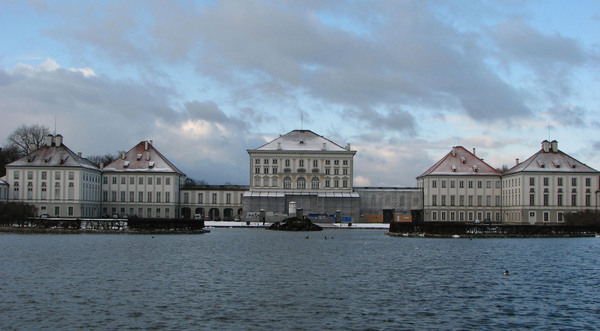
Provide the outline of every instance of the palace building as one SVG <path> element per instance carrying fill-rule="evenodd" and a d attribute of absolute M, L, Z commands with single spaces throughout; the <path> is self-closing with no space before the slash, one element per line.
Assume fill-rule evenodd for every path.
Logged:
<path fill-rule="evenodd" d="M 249 170 L 250 186 L 243 198 L 243 210 L 247 213 L 257 213 L 263 211 L 268 215 L 277 214 L 287 214 L 291 203 L 302 209 L 304 215 L 334 215 L 338 210 L 342 217 L 347 217 L 358 220 L 360 216 L 359 207 L 359 196 L 353 189 L 353 167 L 356 151 L 352 150 L 350 144 L 343 147 L 309 130 L 294 130 L 256 149 L 251 149 L 247 151 L 250 157 L 250 165 Z"/>

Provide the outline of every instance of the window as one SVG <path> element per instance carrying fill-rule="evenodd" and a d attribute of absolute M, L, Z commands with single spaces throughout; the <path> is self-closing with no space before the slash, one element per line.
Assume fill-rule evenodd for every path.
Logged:
<path fill-rule="evenodd" d="M 112 184 L 117 184 L 117 177 L 113 176 L 112 179 Z"/>
<path fill-rule="evenodd" d="M 56 171 L 55 174 L 55 178 L 56 180 L 60 180 L 61 178 L 61 173 L 58 171 Z"/>
<path fill-rule="evenodd" d="M 27 174 L 27 178 L 28 180 L 32 180 L 33 178 L 33 171 L 28 171 Z"/>
<path fill-rule="evenodd" d="M 299 160 L 299 167 L 304 167 L 304 160 Z"/>
<path fill-rule="evenodd" d="M 150 176 L 147 180 L 147 184 L 150 185 L 152 185 L 153 181 L 153 178 L 151 177 Z"/>
<path fill-rule="evenodd" d="M 339 160 L 334 160 L 334 165 L 339 165 Z"/>
<path fill-rule="evenodd" d="M 72 207 L 68 207 L 68 216 L 73 216 L 74 210 L 74 208 Z"/>
<path fill-rule="evenodd" d="M 143 192 L 138 192 L 138 202 L 143 202 Z"/>
<path fill-rule="evenodd" d="M 478 181 L 477 184 L 477 188 L 482 188 L 483 186 L 481 185 L 483 185 L 482 181 Z"/>
<path fill-rule="evenodd" d="M 432 198 L 432 206 L 437 206 L 437 195 L 433 195 Z"/>
<path fill-rule="evenodd" d="M 435 212 L 432 212 L 432 220 L 435 221 L 437 220 L 437 212 L 433 211 Z"/>
<path fill-rule="evenodd" d="M 14 171 L 13 175 L 14 179 L 19 179 L 19 171 Z M 55 174 L 59 174 L 58 172 Z"/>
<path fill-rule="evenodd" d="M 152 202 L 152 192 L 147 192 L 147 202 Z"/>
<path fill-rule="evenodd" d="M 203 203 L 203 193 L 198 193 L 198 202 L 199 204 Z"/>
<path fill-rule="evenodd" d="M 591 195 L 587 194 L 586 193 L 585 200 L 585 205 L 586 207 L 590 207 L 591 205 Z"/>
<path fill-rule="evenodd" d="M 160 203 L 161 201 L 161 192 L 156 192 L 156 202 Z"/>
<path fill-rule="evenodd" d="M 161 181 L 161 177 L 157 177 L 156 180 L 156 185 L 161 185 L 162 179 Z"/>
<path fill-rule="evenodd" d="M 285 161 L 285 166 L 288 167 L 290 166 L 290 161 L 291 160 L 287 159 Z"/>
<path fill-rule="evenodd" d="M 443 195 L 441 197 L 441 206 L 446 206 L 446 197 L 447 196 Z"/>
<path fill-rule="evenodd" d="M 112 202 L 116 202 L 117 200 L 117 192 L 115 191 L 111 191 L 111 200 Z"/>
<path fill-rule="evenodd" d="M 325 183 L 325 187 L 328 188 L 330 187 L 330 180 L 326 180 Z"/>
<path fill-rule="evenodd" d="M 455 188 L 455 181 L 453 180 L 451 181 L 450 182 L 450 188 Z"/>
<path fill-rule="evenodd" d="M 544 212 L 543 215 L 543 221 L 545 222 L 549 222 L 549 212 Z"/>
<path fill-rule="evenodd" d="M 311 184 L 311 188 L 314 189 L 319 189 L 319 179 L 316 177 L 312 179 Z"/>
<path fill-rule="evenodd" d="M 286 189 L 291 189 L 291 179 L 289 177 L 285 177 L 283 181 L 283 188 Z"/>
<path fill-rule="evenodd" d="M 464 212 L 459 212 L 459 221 L 463 221 L 465 220 L 465 216 Z"/>
<path fill-rule="evenodd" d="M 264 159 L 263 162 L 265 164 L 269 164 L 269 160 L 268 159 Z"/>
<path fill-rule="evenodd" d="M 255 167 L 255 174 L 260 174 L 260 168 L 259 167 Z"/>
<path fill-rule="evenodd" d="M 212 195 L 212 202 L 213 204 L 217 204 L 217 195 L 218 194 L 214 193 Z"/>
<path fill-rule="evenodd" d="M 108 201 L 108 193 L 107 191 L 103 191 L 103 200 L 104 202 Z M 55 197 L 59 196 L 58 195 L 56 191 L 55 193 Z"/>
<path fill-rule="evenodd" d="M 125 202 L 126 194 L 126 192 L 125 191 L 121 191 L 120 194 L 120 200 L 121 202 Z"/>
<path fill-rule="evenodd" d="M 498 189 L 502 188 L 501 187 L 501 183 L 499 180 L 495 182 L 495 187 Z"/>
<path fill-rule="evenodd" d="M 577 197 L 576 195 L 572 195 L 571 204 L 573 206 L 577 206 Z"/>
<path fill-rule="evenodd" d="M 325 160 L 325 165 L 330 165 L 330 160 Z"/>
<path fill-rule="evenodd" d="M 343 165 L 348 165 L 349 164 L 348 160 L 343 160 Z"/>
<path fill-rule="evenodd" d="M 473 181 L 468 181 L 468 188 L 473 188 Z"/>
<path fill-rule="evenodd" d="M 305 189 L 306 187 L 306 183 L 305 179 L 301 177 L 302 178 L 298 178 L 297 183 L 297 188 L 300 189 Z"/>
<path fill-rule="evenodd" d="M 464 206 L 465 202 L 465 197 L 464 195 L 460 195 L 459 198 L 459 204 L 460 206 Z"/>
<path fill-rule="evenodd" d="M 530 194 L 529 204 L 530 206 L 534 206 L 535 204 L 535 196 L 534 194 Z"/>
<path fill-rule="evenodd" d="M 272 165 L 273 163 L 274 165 L 278 163 L 277 160 L 278 159 L 273 159 L 272 161 Z"/>
<path fill-rule="evenodd" d="M 318 167 L 318 160 L 313 160 L 313 167 L 316 167 L 314 168 Z"/>
<path fill-rule="evenodd" d="M 339 187 L 339 180 L 334 180 L 334 187 L 337 188 Z"/>
<path fill-rule="evenodd" d="M 160 207 L 159 209 L 158 207 L 156 210 L 156 217 L 160 217 L 161 211 Z"/>
<path fill-rule="evenodd" d="M 557 197 L 557 204 L 558 206 L 562 206 L 563 204 L 563 195 L 561 194 L 560 193 Z"/>
<path fill-rule="evenodd" d="M 585 178 L 585 186 L 591 186 L 591 178 Z"/>
<path fill-rule="evenodd" d="M 143 177 L 139 177 L 138 182 L 139 185 L 143 185 L 144 183 L 144 179 Z"/>
<path fill-rule="evenodd" d="M 276 168 L 272 168 L 272 172 L 273 174 L 277 174 L 278 173 L 278 169 Z"/>
<path fill-rule="evenodd" d="M 343 180 L 342 184 L 343 182 L 343 187 L 346 188 L 348 187 L 348 180 Z"/>
<path fill-rule="evenodd" d="M 492 187 L 491 181 L 487 180 L 489 181 L 486 181 L 486 188 L 488 188 L 488 189 Z"/>
<path fill-rule="evenodd" d="M 265 174 L 268 174 L 269 172 L 269 168 L 265 167 L 263 170 L 264 175 Z"/>
<path fill-rule="evenodd" d="M 557 185 L 559 186 L 563 186 L 563 178 L 560 178 L 560 176 L 557 180 Z"/>
<path fill-rule="evenodd" d="M 455 212 L 450 212 L 450 221 L 455 221 Z"/>
<path fill-rule="evenodd" d="M 571 185 L 573 186 L 577 186 L 577 178 L 573 177 L 575 178 L 572 178 L 571 183 L 572 181 Z"/>
<path fill-rule="evenodd" d="M 189 203 L 189 194 L 188 192 L 184 192 L 183 197 L 184 203 Z"/>
<path fill-rule="evenodd" d="M 339 170 L 340 169 L 336 168 L 334 170 L 334 175 L 339 175 Z"/>
<path fill-rule="evenodd" d="M 46 180 L 47 178 L 47 173 L 46 171 L 42 171 L 41 174 L 41 178 L 42 180 Z"/>
<path fill-rule="evenodd" d="M 468 204 L 469 206 L 473 206 L 474 202 L 473 200 L 474 196 L 473 195 L 469 195 L 468 198 Z"/>
<path fill-rule="evenodd" d="M 491 206 L 491 197 L 492 196 L 488 195 L 486 197 L 486 206 Z"/>
<path fill-rule="evenodd" d="M 483 200 L 482 202 L 483 196 L 479 195 L 477 197 L 477 206 L 482 206 Z"/>
<path fill-rule="evenodd" d="M 451 206 L 455 206 L 455 196 L 453 195 L 451 196 L 450 197 L 450 204 Z"/>
<path fill-rule="evenodd" d="M 129 202 L 134 202 L 134 193 L 136 192 L 130 191 L 129 194 Z"/>
<path fill-rule="evenodd" d="M 442 188 L 446 188 L 446 181 L 444 180 L 441 181 L 441 186 Z"/>
<path fill-rule="evenodd" d="M 260 159 L 255 159 L 255 164 L 258 164 L 256 165 L 260 164 Z"/>
<path fill-rule="evenodd" d="M 444 221 L 446 220 L 446 212 L 441 212 L 441 220 Z"/>
<path fill-rule="evenodd" d="M 167 178 L 169 177 L 165 178 L 165 185 L 170 185 L 170 179 L 172 178 Z"/>
<path fill-rule="evenodd" d="M 165 202 L 168 203 L 170 202 L 170 192 L 165 192 Z"/>
<path fill-rule="evenodd" d="M 459 181 L 459 188 L 464 188 L 464 181 Z"/>
<path fill-rule="evenodd" d="M 344 168 L 343 171 L 343 175 L 348 175 L 348 169 Z"/>
<path fill-rule="evenodd" d="M 103 176 L 103 184 L 108 184 L 108 177 L 107 176 Z M 58 174 L 57 172 L 56 174 Z"/>
<path fill-rule="evenodd" d="M 59 216 L 60 214 L 60 207 L 56 206 L 55 207 L 54 212 L 55 216 Z"/>
<path fill-rule="evenodd" d="M 226 195 L 226 204 L 231 204 L 231 195 L 232 194 L 228 193 Z M 267 161 L 269 160 L 264 160 Z"/>
<path fill-rule="evenodd" d="M 534 177 L 530 177 L 529 180 L 529 182 L 530 186 L 534 186 L 535 184 L 535 179 Z"/>
<path fill-rule="evenodd" d="M 431 185 L 432 183 L 432 188 L 436 188 L 437 186 L 437 181 L 436 180 L 432 180 Z"/>
<path fill-rule="evenodd" d="M 543 186 L 549 186 L 549 179 L 548 177 L 544 177 L 543 180 Z"/>
<path fill-rule="evenodd" d="M 563 212 L 558 212 L 557 215 L 557 221 L 559 222 L 563 222 L 564 220 L 563 216 Z"/>
<path fill-rule="evenodd" d="M 548 206 L 549 204 L 549 194 L 544 194 L 543 197 L 543 204 L 544 206 Z"/>

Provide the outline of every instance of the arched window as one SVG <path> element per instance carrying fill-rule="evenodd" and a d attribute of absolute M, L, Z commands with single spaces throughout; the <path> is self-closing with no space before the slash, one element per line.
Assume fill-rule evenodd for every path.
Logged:
<path fill-rule="evenodd" d="M 285 177 L 283 181 L 283 188 L 286 189 L 291 189 L 291 181 L 290 177 Z"/>
<path fill-rule="evenodd" d="M 297 188 L 300 189 L 306 189 L 306 182 L 304 178 L 300 177 L 299 179 L 298 177 L 297 184 Z"/>
<path fill-rule="evenodd" d="M 316 177 L 314 177 L 311 182 L 311 188 L 314 189 L 319 189 L 319 179 Z"/>
<path fill-rule="evenodd" d="M 278 178 L 276 177 L 272 177 L 272 185 L 273 187 L 277 187 L 278 185 Z"/>

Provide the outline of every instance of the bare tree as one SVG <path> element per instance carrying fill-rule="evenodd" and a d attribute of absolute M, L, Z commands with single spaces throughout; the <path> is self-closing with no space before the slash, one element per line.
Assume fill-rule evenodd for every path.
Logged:
<path fill-rule="evenodd" d="M 6 168 L 5 166 L 10 163 L 17 160 L 21 157 L 17 147 L 13 146 L 12 146 L 4 148 L 0 148 L 0 177 L 4 176 L 6 173 Z"/>
<path fill-rule="evenodd" d="M 86 157 L 88 160 L 98 167 L 99 167 L 101 163 L 105 166 L 109 164 L 118 158 L 121 153 L 122 152 L 118 152 L 115 154 L 95 155 Z"/>
<path fill-rule="evenodd" d="M 36 125 L 22 125 L 10 134 L 7 139 L 8 143 L 7 147 L 16 147 L 22 157 L 32 152 L 31 146 L 35 146 L 35 150 L 39 148 L 44 145 L 45 138 L 50 132 L 48 127 L 35 124 Z"/>

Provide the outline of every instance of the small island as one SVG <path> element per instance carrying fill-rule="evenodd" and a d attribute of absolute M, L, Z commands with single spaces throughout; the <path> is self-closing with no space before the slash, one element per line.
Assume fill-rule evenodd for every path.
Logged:
<path fill-rule="evenodd" d="M 290 217 L 285 219 L 280 222 L 276 222 L 266 229 L 270 230 L 291 231 L 321 231 L 323 228 L 320 226 L 313 223 L 309 218 L 305 217 L 301 218 L 297 217 Z"/>

